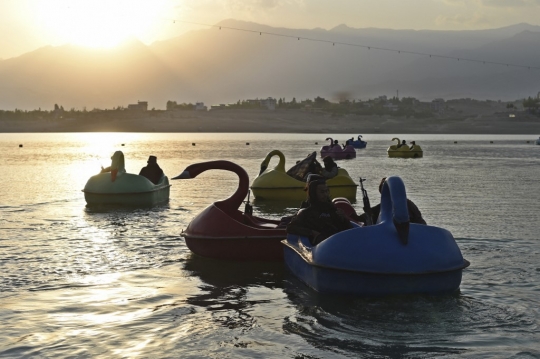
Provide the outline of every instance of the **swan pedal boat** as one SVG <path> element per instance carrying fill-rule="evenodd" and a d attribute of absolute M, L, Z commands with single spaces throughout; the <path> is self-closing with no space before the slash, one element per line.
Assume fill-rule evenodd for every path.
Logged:
<path fill-rule="evenodd" d="M 540 145 L 540 137 L 535 141 L 536 145 Z"/>
<path fill-rule="evenodd" d="M 267 154 L 266 158 L 261 162 L 261 171 L 258 177 L 252 182 L 251 189 L 256 199 L 275 200 L 290 200 L 301 201 L 306 199 L 306 193 L 304 190 L 306 182 L 297 179 L 288 174 L 285 170 L 285 157 L 282 152 L 278 150 L 274 150 Z M 329 189 L 331 198 L 344 197 L 352 201 L 356 201 L 356 194 L 358 185 L 353 181 L 346 170 L 342 168 L 338 168 L 338 173 L 336 177 L 327 180 L 326 182 Z M 268 168 L 270 160 L 275 156 L 279 156 L 279 163 L 273 168 Z M 314 151 L 306 160 L 311 159 L 316 160 L 316 154 Z"/>
<path fill-rule="evenodd" d="M 451 293 L 458 290 L 462 279 L 462 270 L 470 264 L 463 256 L 455 240 L 450 232 L 444 229 L 432 226 L 409 223 L 405 187 L 400 177 L 393 176 L 388 178 L 383 187 L 381 197 L 381 210 L 378 223 L 372 226 L 363 226 L 353 223 L 354 228 L 333 235 L 316 245 L 312 245 L 306 237 L 289 234 L 283 242 L 286 265 L 294 275 L 318 292 L 323 293 L 346 295 L 375 296 L 407 294 L 426 294 L 435 295 Z"/>
<path fill-rule="evenodd" d="M 359 149 L 366 148 L 367 144 L 367 142 L 362 140 L 362 135 L 358 135 L 358 140 L 349 140 L 349 144 L 353 146 L 355 149 Z"/>
<path fill-rule="evenodd" d="M 232 196 L 224 200 L 214 202 L 195 217 L 192 220 L 182 234 L 189 249 L 194 253 L 201 256 L 217 259 L 233 261 L 263 261 L 274 262 L 283 261 L 283 253 L 281 242 L 286 236 L 285 226 L 280 226 L 280 221 L 253 216 L 248 201 L 245 212 L 241 212 L 239 208 L 249 192 L 249 178 L 247 172 L 240 166 L 232 162 L 220 160 L 198 163 L 188 166 L 181 174 L 171 179 L 188 179 L 197 177 L 200 173 L 210 170 L 226 170 L 236 173 L 239 178 L 239 187 Z"/>
<path fill-rule="evenodd" d="M 332 138 L 325 138 L 330 141 L 330 145 L 323 146 L 320 151 L 321 157 L 329 156 L 336 160 L 343 159 L 349 159 L 356 158 L 356 151 L 352 145 L 348 145 L 343 148 L 339 144 L 335 145 Z"/>
<path fill-rule="evenodd" d="M 98 205 L 117 205 L 126 206 L 149 207 L 160 204 L 169 202 L 170 186 L 167 176 L 163 175 L 157 184 L 153 183 L 145 177 L 139 175 L 119 172 L 113 182 L 111 178 L 111 173 L 106 172 L 92 176 L 87 182 L 83 190 L 86 202 L 89 206 Z"/>
<path fill-rule="evenodd" d="M 397 141 L 397 145 L 392 145 L 387 149 L 388 157 L 405 158 L 423 158 L 423 151 L 420 145 L 414 145 L 412 149 L 407 145 L 405 145 L 398 147 L 401 142 L 400 142 L 399 138 L 393 138 L 392 141 Z"/>

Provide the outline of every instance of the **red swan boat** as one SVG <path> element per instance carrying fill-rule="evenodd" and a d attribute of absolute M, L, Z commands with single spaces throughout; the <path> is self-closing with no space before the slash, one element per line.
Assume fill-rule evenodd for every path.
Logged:
<path fill-rule="evenodd" d="M 257 217 L 252 215 L 252 208 L 248 201 L 244 212 L 238 210 L 249 191 L 249 178 L 247 172 L 237 164 L 227 161 L 219 160 L 194 164 L 189 166 L 179 175 L 171 179 L 184 179 L 195 178 L 201 173 L 209 170 L 218 169 L 231 171 L 237 174 L 239 178 L 239 186 L 235 193 L 227 199 L 215 202 L 206 208 L 191 221 L 182 235 L 185 239 L 188 248 L 195 254 L 216 259 L 239 261 L 283 261 L 283 251 L 281 240 L 286 238 L 286 226 L 279 227 L 280 221 Z"/>

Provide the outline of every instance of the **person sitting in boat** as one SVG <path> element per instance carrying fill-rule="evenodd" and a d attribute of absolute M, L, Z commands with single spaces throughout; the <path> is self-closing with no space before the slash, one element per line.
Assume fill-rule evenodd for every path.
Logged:
<path fill-rule="evenodd" d="M 325 156 L 323 159 L 324 166 L 322 169 L 321 174 L 324 178 L 329 179 L 334 178 L 338 173 L 338 167 L 336 163 L 334 162 L 333 158 L 329 156 Z"/>
<path fill-rule="evenodd" d="M 341 210 L 337 209 L 332 203 L 326 181 L 322 179 L 318 179 L 309 183 L 307 199 L 310 204 L 307 208 L 300 209 L 287 226 L 287 233 L 303 236 L 307 237 L 314 246 L 325 239 L 334 234 L 354 227 L 346 218 Z"/>
<path fill-rule="evenodd" d="M 113 183 L 116 179 L 117 175 L 124 173 L 126 173 L 124 156 L 122 152 L 123 151 L 116 151 L 111 158 L 111 166 L 105 168 L 101 167 L 101 173 L 111 172 L 111 180 Z"/>
<path fill-rule="evenodd" d="M 396 148 L 399 148 L 403 146 L 406 146 L 407 145 L 406 140 L 402 140 L 402 142 L 396 146 L 398 147 Z"/>
<path fill-rule="evenodd" d="M 317 180 L 325 180 L 325 178 L 321 175 L 314 173 L 307 175 L 307 177 L 306 184 L 304 188 L 304 191 L 308 191 L 310 183 Z M 309 196 L 305 199 L 307 200 L 302 201 L 301 206 L 300 204 L 300 209 L 309 207 L 310 203 Z"/>
<path fill-rule="evenodd" d="M 145 177 L 151 181 L 152 183 L 157 184 L 160 180 L 163 175 L 163 171 L 159 166 L 157 163 L 157 157 L 152 155 L 148 157 L 147 166 L 143 167 L 140 172 L 139 175 Z"/>
<path fill-rule="evenodd" d="M 410 223 L 413 223 L 427 225 L 426 221 L 424 220 L 420 211 L 413 201 L 407 198 L 407 204 L 409 216 Z M 379 204 L 371 208 L 372 218 L 372 223 L 376 224 L 380 213 L 381 205 L 379 202 Z M 367 214 L 363 212 L 363 214 L 359 216 L 358 220 L 365 223 L 367 218 Z M 383 185 L 386 180 L 386 177 L 383 177 L 379 185 L 379 191 L 381 194 Z"/>
<path fill-rule="evenodd" d="M 411 150 L 413 150 L 416 145 L 415 141 L 411 141 L 410 151 Z"/>
<path fill-rule="evenodd" d="M 335 146 L 339 146 L 339 144 L 338 140 L 334 140 L 334 142 L 329 146 L 332 148 Z"/>

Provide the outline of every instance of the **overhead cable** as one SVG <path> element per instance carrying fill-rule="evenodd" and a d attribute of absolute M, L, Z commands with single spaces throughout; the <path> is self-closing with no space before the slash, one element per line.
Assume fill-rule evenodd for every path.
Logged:
<path fill-rule="evenodd" d="M 177 22 L 195 25 L 217 28 L 220 30 L 223 29 L 238 31 L 252 33 L 256 33 L 260 35 L 267 35 L 279 37 L 290 38 L 315 42 L 326 43 L 332 44 L 333 46 L 338 45 L 353 47 L 364 48 L 370 50 L 375 50 L 393 52 L 400 54 L 405 54 L 430 57 L 432 58 L 446 59 L 467 62 L 478 63 L 486 65 L 495 65 L 532 70 L 540 70 L 540 67 L 516 64 L 474 59 L 461 57 L 433 54 L 421 52 L 397 49 L 382 47 L 360 44 L 313 38 L 294 35 L 281 34 L 277 33 L 248 29 L 232 27 L 220 25 L 215 25 L 179 20 L 173 20 L 173 24 Z"/>

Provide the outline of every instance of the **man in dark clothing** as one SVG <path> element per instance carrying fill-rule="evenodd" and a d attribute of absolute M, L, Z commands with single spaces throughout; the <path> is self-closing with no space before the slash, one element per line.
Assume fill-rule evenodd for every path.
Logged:
<path fill-rule="evenodd" d="M 333 158 L 329 156 L 325 156 L 323 159 L 324 167 L 321 172 L 321 175 L 327 179 L 330 179 L 338 175 L 338 167 L 336 163 L 334 162 Z"/>
<path fill-rule="evenodd" d="M 148 165 L 142 168 L 139 174 L 140 175 L 145 177 L 151 181 L 152 183 L 157 184 L 161 178 L 163 174 L 163 170 L 161 169 L 157 163 L 157 157 L 155 156 L 149 156 L 149 158 L 147 162 Z"/>
<path fill-rule="evenodd" d="M 287 227 L 287 233 L 304 236 L 308 237 L 311 243 L 315 245 L 332 235 L 341 231 L 353 228 L 352 224 L 346 218 L 341 211 L 334 206 L 331 201 L 329 195 L 329 191 L 324 180 L 317 180 L 310 182 L 308 192 L 309 207 L 301 209 L 293 218 Z"/>
<path fill-rule="evenodd" d="M 399 148 L 403 146 L 406 146 L 406 140 L 402 140 L 402 142 L 396 146 L 398 147 L 396 148 Z"/>
<path fill-rule="evenodd" d="M 407 203 L 409 215 L 410 223 L 414 223 L 426 225 L 426 221 L 424 220 L 420 211 L 418 208 L 411 200 L 407 199 Z M 373 219 L 372 223 L 377 223 L 378 218 L 380 211 L 381 205 L 379 204 L 371 208 L 372 215 Z M 360 222 L 366 222 L 367 215 L 368 214 L 364 213 L 358 217 Z M 383 177 L 380 183 L 379 188 L 379 192 L 381 193 L 383 185 L 387 177 Z"/>

